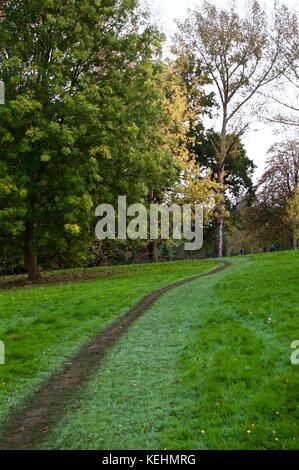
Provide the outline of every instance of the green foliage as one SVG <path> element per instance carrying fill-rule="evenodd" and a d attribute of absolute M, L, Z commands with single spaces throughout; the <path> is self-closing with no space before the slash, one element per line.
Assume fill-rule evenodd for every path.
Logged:
<path fill-rule="evenodd" d="M 227 135 L 228 147 L 227 156 L 225 160 L 224 167 L 225 176 L 224 177 L 224 182 L 228 196 L 235 198 L 239 198 L 247 192 L 252 193 L 253 189 L 253 175 L 255 168 L 253 161 L 247 156 L 246 151 L 239 137 L 233 134 Z M 217 174 L 219 171 L 219 164 L 217 152 L 220 145 L 220 135 L 212 130 L 205 131 L 199 128 L 193 130 L 196 144 L 192 149 L 196 156 L 198 163 L 206 169 L 211 171 L 213 179 L 217 179 Z"/>
<path fill-rule="evenodd" d="M 146 15 L 139 13 L 136 1 L 96 0 L 68 0 L 64 2 L 56 0 L 6 1 L 0 22 L 1 28 L 0 75 L 6 85 L 6 105 L 0 108 L 1 163 L 0 168 L 0 214 L 1 228 L 0 239 L 20 253 L 23 249 L 23 240 L 27 230 L 30 235 L 27 250 L 36 255 L 45 267 L 55 264 L 86 262 L 93 222 L 94 206 L 101 202 L 115 202 L 117 195 L 124 194 L 135 201 L 146 196 L 148 188 L 161 190 L 171 176 L 171 161 L 169 151 L 163 147 L 162 125 L 167 118 L 163 106 L 162 70 L 159 59 L 162 38 L 159 32 L 149 24 Z M 1 253 L 0 257 L 9 259 L 9 249 Z"/>
<path fill-rule="evenodd" d="M 299 151 L 299 144 L 297 140 L 290 139 L 275 144 L 269 149 L 267 158 L 265 171 L 257 184 L 255 198 L 251 207 L 247 208 L 243 213 L 243 222 L 246 229 L 260 246 L 264 247 L 271 246 L 290 248 L 296 248 L 298 235 L 298 199 L 299 161 L 298 157 Z"/>

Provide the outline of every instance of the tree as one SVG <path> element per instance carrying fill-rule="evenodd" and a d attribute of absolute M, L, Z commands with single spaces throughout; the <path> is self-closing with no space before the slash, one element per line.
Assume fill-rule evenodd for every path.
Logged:
<path fill-rule="evenodd" d="M 229 256 L 240 255 L 240 250 L 242 247 L 245 253 L 246 254 L 262 252 L 262 246 L 260 245 L 260 241 L 253 237 L 251 232 L 249 231 L 249 227 L 245 224 L 241 224 L 241 226 L 237 225 L 233 226 L 229 232 L 228 239 L 228 247 L 227 252 Z M 242 217 L 242 212 L 239 216 Z"/>
<path fill-rule="evenodd" d="M 246 211 L 245 218 L 253 236 L 257 238 L 265 247 L 268 245 L 278 242 L 284 245 L 293 247 L 296 234 L 297 220 L 297 197 L 299 181 L 299 145 L 298 141 L 292 140 L 276 144 L 272 146 L 268 153 L 268 158 L 265 171 L 257 185 L 256 200 L 252 207 Z"/>
<path fill-rule="evenodd" d="M 164 125 L 163 131 L 165 140 L 164 145 L 171 155 L 175 173 L 169 181 L 169 185 L 155 189 L 149 192 L 149 202 L 184 204 L 202 204 L 205 208 L 204 214 L 207 219 L 210 215 L 211 209 L 214 204 L 217 183 L 212 181 L 208 174 L 203 175 L 199 166 L 190 150 L 191 138 L 189 130 L 191 124 L 200 122 L 206 110 L 210 105 L 210 101 L 203 92 L 202 87 L 206 77 L 197 77 L 191 82 L 187 77 L 185 65 L 190 63 L 187 58 L 180 56 L 178 59 L 165 65 L 164 70 L 164 87 L 165 99 L 164 106 L 168 118 Z M 150 240 L 148 247 L 149 261 L 158 261 L 157 240 Z"/>
<path fill-rule="evenodd" d="M 211 106 L 203 92 L 204 77 L 195 77 L 196 81 L 191 82 L 184 73 L 186 72 L 182 55 L 178 60 L 174 61 L 169 68 L 168 77 L 166 81 L 167 85 L 167 102 L 166 106 L 169 118 L 169 126 L 167 130 L 170 151 L 174 159 L 175 166 L 177 170 L 177 178 L 173 186 L 170 190 L 170 198 L 171 202 L 195 204 L 203 204 L 206 208 L 205 214 L 208 218 L 209 212 L 214 196 L 217 183 L 212 181 L 209 173 L 203 174 L 202 167 L 198 163 L 192 150 L 192 145 L 195 141 L 193 136 L 190 132 L 190 127 L 198 125 L 202 125 L 202 120 L 207 108 Z M 185 58 L 187 65 L 189 58 Z"/>
<path fill-rule="evenodd" d="M 16 1 L 8 0 L 1 4 L 0 27 L 0 75 L 6 84 L 6 105 L 0 109 L 1 160 L 0 167 L 0 199 L 1 239 L 5 240 L 4 248 L 14 245 L 15 251 L 23 251 L 30 280 L 40 279 L 38 260 L 44 257 L 51 261 L 64 259 L 70 262 L 86 261 L 93 222 L 94 206 L 101 202 L 114 202 L 119 194 L 128 194 L 128 199 L 140 198 L 154 185 L 163 187 L 172 171 L 172 160 L 168 149 L 163 147 L 164 137 L 160 130 L 166 118 L 163 106 L 162 78 L 160 61 L 161 35 L 138 10 L 136 1 L 96 0 L 40 0 Z"/>
<path fill-rule="evenodd" d="M 217 179 L 220 186 L 219 198 L 220 202 L 216 210 L 215 224 L 216 252 L 219 258 L 223 253 L 223 227 L 225 219 L 225 186 L 224 182 L 225 174 L 225 166 L 228 155 L 229 145 L 229 133 L 240 137 L 247 125 L 236 126 L 229 131 L 229 127 L 235 122 L 244 106 L 251 101 L 263 87 L 277 79 L 281 73 L 280 62 L 281 56 L 280 29 L 268 24 L 265 13 L 261 8 L 258 1 L 251 1 L 245 16 L 241 17 L 237 12 L 235 2 L 227 9 L 219 9 L 213 4 L 206 1 L 192 13 L 185 22 L 178 22 L 179 32 L 177 39 L 185 48 L 195 54 L 206 68 L 213 83 L 221 106 L 221 121 L 220 142 L 217 151 L 217 157 L 219 161 Z"/>
<path fill-rule="evenodd" d="M 267 92 L 263 93 L 268 101 L 272 102 L 274 106 L 271 117 L 267 116 L 266 120 L 279 125 L 280 127 L 295 128 L 299 127 L 299 20 L 298 11 L 292 11 L 284 4 L 277 18 L 277 22 L 282 33 L 282 38 L 281 45 L 283 56 L 283 60 L 285 64 L 284 72 L 278 85 Z"/>
<path fill-rule="evenodd" d="M 274 144 L 268 152 L 268 157 L 266 163 L 266 169 L 258 183 L 258 197 L 267 203 L 268 205 L 285 207 L 287 200 L 292 197 L 299 184 L 299 142 L 295 140 L 290 140 L 285 142 Z"/>
<path fill-rule="evenodd" d="M 255 166 L 253 162 L 246 154 L 246 150 L 239 137 L 234 135 L 229 134 L 227 137 L 228 145 L 227 157 L 225 161 L 224 170 L 224 188 L 225 186 L 224 198 L 227 222 L 226 226 L 227 232 L 232 232 L 236 235 L 237 228 L 232 228 L 237 225 L 240 214 L 238 209 L 241 201 L 246 200 L 246 205 L 253 201 L 254 195 L 253 177 Z M 219 172 L 219 161 L 217 157 L 217 147 L 218 149 L 221 136 L 212 129 L 204 132 L 198 128 L 198 135 L 194 141 L 201 142 L 192 148 L 196 159 L 202 170 L 210 172 L 211 180 L 217 182 L 217 176 Z M 211 240 L 214 240 L 215 235 L 211 229 L 209 233 Z M 218 189 L 217 185 L 215 189 L 217 194 Z M 213 218 L 213 225 L 215 219 Z"/>
<path fill-rule="evenodd" d="M 297 187 L 294 192 L 292 196 L 288 201 L 286 210 L 286 214 L 287 222 L 290 227 L 292 232 L 293 248 L 294 249 L 296 250 L 298 246 L 299 234 L 299 187 Z"/>
<path fill-rule="evenodd" d="M 253 176 L 255 168 L 254 162 L 247 156 L 245 148 L 241 141 L 239 136 L 228 134 L 227 139 L 228 146 L 227 155 L 224 166 L 224 185 L 226 189 L 227 198 L 238 200 L 247 193 L 252 193 L 253 189 Z M 211 171 L 211 176 L 213 180 L 217 181 L 217 176 L 220 170 L 219 165 L 218 153 L 217 149 L 219 148 L 221 138 L 220 134 L 211 129 L 203 132 L 199 128 L 195 141 L 200 143 L 193 146 L 192 150 L 198 163 L 203 169 Z"/>

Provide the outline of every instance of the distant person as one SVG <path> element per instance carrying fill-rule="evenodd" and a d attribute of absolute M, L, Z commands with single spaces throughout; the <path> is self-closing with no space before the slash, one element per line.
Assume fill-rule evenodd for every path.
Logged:
<path fill-rule="evenodd" d="M 244 250 L 242 247 L 240 250 L 240 255 L 243 256 L 244 254 Z"/>

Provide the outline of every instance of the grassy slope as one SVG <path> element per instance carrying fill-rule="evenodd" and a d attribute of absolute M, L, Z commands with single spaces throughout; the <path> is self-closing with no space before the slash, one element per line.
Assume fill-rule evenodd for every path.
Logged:
<path fill-rule="evenodd" d="M 231 271 L 181 287 L 163 296 L 131 329 L 110 354 L 96 376 L 74 400 L 65 417 L 52 434 L 48 435 L 43 448 L 118 449 L 147 448 L 176 449 L 299 449 L 298 431 L 299 413 L 298 406 L 299 368 L 290 364 L 290 343 L 298 337 L 299 328 L 298 317 L 299 310 L 298 275 L 299 253 L 279 253 L 240 258 L 235 259 Z"/>
<path fill-rule="evenodd" d="M 151 291 L 180 279 L 196 275 L 215 266 L 214 261 L 192 261 L 190 262 L 164 263 L 156 265 L 132 266 L 98 269 L 103 279 L 82 282 L 4 291 L 0 292 L 0 338 L 6 344 L 6 366 L 0 366 L 0 423 L 34 388 L 47 377 L 97 333 L 122 314 L 140 298 Z"/>

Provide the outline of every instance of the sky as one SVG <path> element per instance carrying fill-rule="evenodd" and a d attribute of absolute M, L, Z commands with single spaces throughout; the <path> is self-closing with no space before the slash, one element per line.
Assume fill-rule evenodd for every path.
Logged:
<path fill-rule="evenodd" d="M 251 130 L 242 138 L 246 148 L 248 156 L 254 161 L 257 167 L 255 174 L 255 181 L 261 176 L 265 167 L 265 163 L 268 149 L 276 142 L 283 140 L 283 135 L 277 135 L 270 125 L 257 121 L 251 126 Z M 150 5 L 156 19 L 162 27 L 168 39 L 168 45 L 171 41 L 171 37 L 175 34 L 176 29 L 175 19 L 184 19 L 187 15 L 188 8 L 193 9 L 201 3 L 201 0 L 148 0 L 148 4 Z M 298 7 L 298 0 L 284 0 L 284 3 L 291 7 Z M 214 0 L 214 3 L 223 7 L 227 5 L 227 0 Z M 273 0 L 268 0 L 262 3 L 266 8 L 270 8 L 274 4 Z M 237 4 L 241 11 L 247 0 L 237 0 Z"/>

